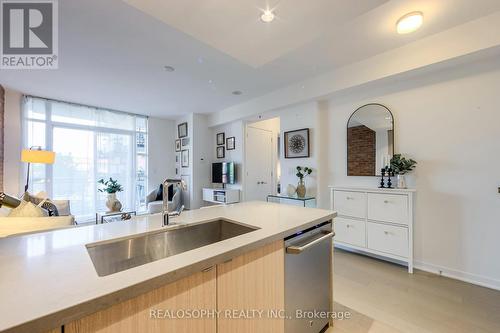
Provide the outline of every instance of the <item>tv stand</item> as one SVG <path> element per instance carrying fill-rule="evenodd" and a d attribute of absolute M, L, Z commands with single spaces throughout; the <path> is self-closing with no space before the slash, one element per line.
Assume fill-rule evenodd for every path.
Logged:
<path fill-rule="evenodd" d="M 224 187 L 222 188 L 203 188 L 203 200 L 207 202 L 219 204 L 229 204 L 238 203 L 240 200 L 240 189 L 229 189 Z"/>

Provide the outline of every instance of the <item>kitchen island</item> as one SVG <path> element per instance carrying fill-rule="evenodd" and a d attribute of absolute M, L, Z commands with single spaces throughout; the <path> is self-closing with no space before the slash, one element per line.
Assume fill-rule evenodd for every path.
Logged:
<path fill-rule="evenodd" d="M 2 239 L 0 243 L 0 332 L 63 332 L 89 332 L 228 332 L 241 331 L 284 332 L 284 319 L 279 315 L 284 308 L 284 239 L 301 231 L 332 220 L 336 214 L 330 211 L 257 202 L 250 202 L 189 211 L 171 220 L 175 225 L 162 227 L 162 215 L 140 216 L 130 221 L 88 226 Z M 115 273 L 99 276 L 87 249 L 89 245 L 103 244 L 166 230 L 171 230 L 220 220 L 229 221 L 252 228 L 249 232 Z M 257 312 L 265 309 L 273 312 L 263 316 Z M 331 289 L 326 291 L 331 302 Z M 215 315 L 221 310 L 225 316 Z"/>

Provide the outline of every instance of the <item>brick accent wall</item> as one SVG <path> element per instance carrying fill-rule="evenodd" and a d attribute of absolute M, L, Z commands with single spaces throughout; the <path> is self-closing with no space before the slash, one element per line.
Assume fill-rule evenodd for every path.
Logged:
<path fill-rule="evenodd" d="M 359 126 L 348 128 L 348 154 L 347 158 L 348 162 L 348 176 L 376 176 L 376 132 L 365 126 Z"/>
<path fill-rule="evenodd" d="M 3 191 L 3 172 L 4 164 L 3 166 L 4 154 L 4 108 L 5 96 L 5 92 L 4 88 L 0 85 L 0 191 Z"/>

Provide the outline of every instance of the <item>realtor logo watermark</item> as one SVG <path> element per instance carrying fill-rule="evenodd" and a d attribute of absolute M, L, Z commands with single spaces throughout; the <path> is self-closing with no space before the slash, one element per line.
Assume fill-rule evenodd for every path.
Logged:
<path fill-rule="evenodd" d="M 1 7 L 1 48 L 0 55 L 1 57 L 0 68 L 5 69 L 58 69 L 58 5 L 57 0 L 34 0 L 30 1 L 8 0 L 0 0 Z"/>

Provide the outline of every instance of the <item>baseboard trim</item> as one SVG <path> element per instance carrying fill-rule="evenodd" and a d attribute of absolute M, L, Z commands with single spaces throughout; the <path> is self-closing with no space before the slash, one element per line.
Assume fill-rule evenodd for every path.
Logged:
<path fill-rule="evenodd" d="M 431 273 L 458 280 L 476 285 L 483 287 L 500 291 L 500 280 L 490 278 L 474 274 L 469 273 L 454 269 L 442 266 L 426 263 L 419 261 L 414 261 L 414 268 Z"/>

